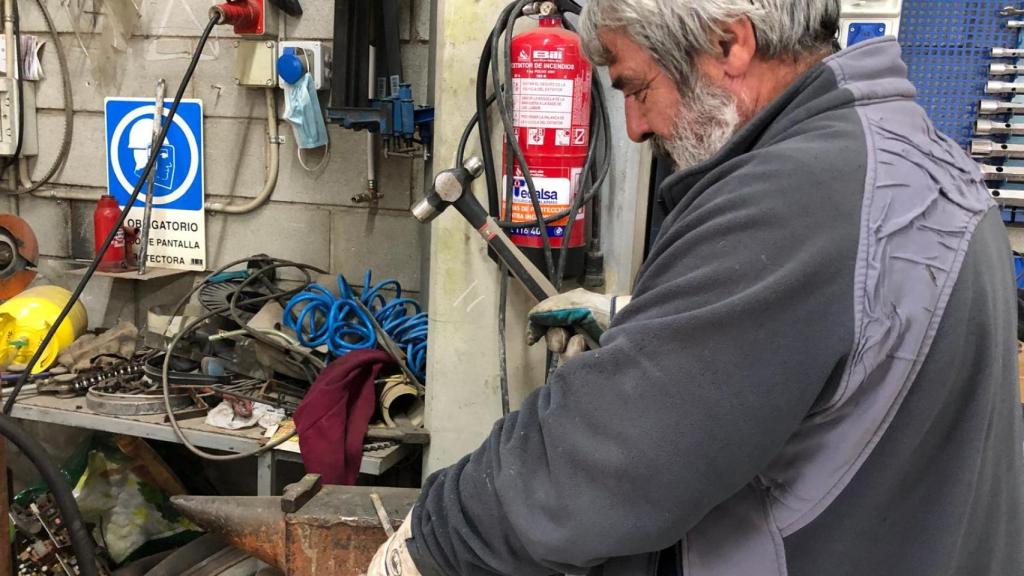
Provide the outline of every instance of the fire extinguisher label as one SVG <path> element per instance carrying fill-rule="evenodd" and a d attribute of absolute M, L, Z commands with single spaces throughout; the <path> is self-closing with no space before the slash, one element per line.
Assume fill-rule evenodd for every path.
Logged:
<path fill-rule="evenodd" d="M 544 219 L 570 210 L 573 200 L 573 182 L 579 175 L 579 170 L 573 170 L 564 177 L 532 177 L 538 202 Z M 513 179 L 511 222 L 532 223 L 537 219 L 530 193 L 525 178 L 518 176 Z M 509 234 L 533 239 L 537 247 L 542 246 L 540 226 L 526 226 L 510 229 Z M 548 224 L 548 237 L 555 239 L 565 238 L 569 219 L 566 216 Z M 576 218 L 577 222 L 572 232 L 573 241 L 582 236 L 584 229 L 580 222 L 586 218 L 581 209 Z"/>
<path fill-rule="evenodd" d="M 515 126 L 537 129 L 568 129 L 572 127 L 574 84 L 573 80 L 518 79 L 513 81 L 513 92 L 515 104 Z"/>

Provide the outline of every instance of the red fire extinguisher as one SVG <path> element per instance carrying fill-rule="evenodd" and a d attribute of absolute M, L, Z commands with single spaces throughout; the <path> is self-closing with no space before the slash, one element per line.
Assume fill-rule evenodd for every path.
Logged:
<path fill-rule="evenodd" d="M 120 272 L 135 268 L 135 264 L 133 260 L 129 246 L 134 242 L 134 232 L 122 227 L 117 233 L 109 248 L 101 260 L 97 270 L 105 272 Z M 121 210 L 113 196 L 104 194 L 99 200 L 93 214 L 94 222 L 94 244 L 96 253 L 99 252 L 107 236 L 117 223 Z"/>
<path fill-rule="evenodd" d="M 541 17 L 539 28 L 513 37 L 511 48 L 514 111 L 514 125 L 545 218 L 570 209 L 577 194 L 581 194 L 580 177 L 587 158 L 590 139 L 591 90 L 592 68 L 583 54 L 579 36 L 562 27 L 561 15 Z M 581 208 L 572 227 L 571 238 L 566 238 L 568 217 L 547 224 L 551 247 L 560 249 L 566 241 L 569 247 L 565 271 L 567 277 L 579 276 L 583 271 L 586 233 L 586 215 Z M 537 219 L 521 166 L 517 161 L 514 165 L 513 199 L 511 215 L 505 214 L 505 199 L 501 201 L 503 218 L 529 224 Z M 512 241 L 543 269 L 541 228 L 528 226 L 509 230 Z M 505 148 L 506 159 L 509 152 L 507 142 Z"/>

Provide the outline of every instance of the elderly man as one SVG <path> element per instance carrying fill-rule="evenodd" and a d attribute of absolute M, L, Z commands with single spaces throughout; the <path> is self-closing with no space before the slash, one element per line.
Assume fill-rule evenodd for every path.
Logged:
<path fill-rule="evenodd" d="M 499 422 L 478 451 L 430 478 L 408 522 L 380 551 L 369 574 L 480 575 L 570 574 L 724 576 L 1005 576 L 1024 573 L 1024 473 L 1015 334 L 1015 300 L 1006 232 L 971 159 L 933 126 L 917 103 L 895 40 L 879 39 L 833 54 L 839 14 L 839 0 L 589 0 L 580 23 L 588 55 L 625 95 L 628 135 L 635 141 L 652 139 L 680 168 L 661 188 L 658 205 L 667 217 L 629 303 L 614 316 L 598 351 L 581 353 L 559 368 L 550 384 L 525 400 L 521 410 Z M 532 317 L 536 324 L 556 324 L 566 302 L 599 310 L 608 299 L 575 295 L 544 304 Z"/>

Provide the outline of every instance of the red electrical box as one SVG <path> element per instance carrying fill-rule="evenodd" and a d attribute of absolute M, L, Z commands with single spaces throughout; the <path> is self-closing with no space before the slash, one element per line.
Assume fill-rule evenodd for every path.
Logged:
<path fill-rule="evenodd" d="M 263 36 L 276 34 L 276 19 L 270 12 L 269 0 L 230 0 L 217 6 L 224 16 L 223 24 L 233 25 L 234 33 L 243 36 Z"/>

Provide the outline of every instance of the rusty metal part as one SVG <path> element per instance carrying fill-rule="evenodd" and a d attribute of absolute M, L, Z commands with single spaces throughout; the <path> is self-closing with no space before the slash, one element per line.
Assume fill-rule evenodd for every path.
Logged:
<path fill-rule="evenodd" d="M 364 454 L 387 450 L 396 446 L 399 445 L 399 442 L 393 441 L 377 441 L 373 442 L 364 443 L 363 448 L 363 452 Z"/>
<path fill-rule="evenodd" d="M 282 511 L 286 513 L 292 513 L 296 512 L 312 499 L 322 489 L 321 476 L 317 474 L 306 474 L 299 482 L 286 486 L 283 492 L 281 506 Z"/>
<path fill-rule="evenodd" d="M 388 428 L 376 426 L 372 426 L 367 431 L 366 438 L 373 440 L 392 440 L 403 444 L 418 445 L 428 445 L 430 442 L 430 432 L 423 428 L 412 429 L 410 428 Z"/>
<path fill-rule="evenodd" d="M 146 441 L 138 437 L 116 434 L 113 439 L 121 451 L 140 464 L 135 470 L 148 483 L 158 487 L 166 494 L 170 496 L 186 494 L 187 490 L 178 476 Z"/>
<path fill-rule="evenodd" d="M 12 214 L 0 214 L 0 263 L 0 300 L 7 300 L 22 292 L 36 277 L 36 266 L 38 262 L 39 252 L 38 242 L 32 228 L 22 219 Z"/>
<path fill-rule="evenodd" d="M 370 497 L 383 529 L 388 539 L 394 535 L 395 531 L 391 524 L 391 521 L 379 495 L 375 492 L 371 492 Z"/>
<path fill-rule="evenodd" d="M 172 498 L 172 503 L 184 515 L 202 527 L 221 536 L 234 546 L 277 567 L 290 576 L 357 576 L 363 574 L 377 549 L 387 539 L 382 531 L 379 517 L 370 497 L 373 492 L 378 493 L 389 518 L 404 518 L 415 504 L 419 491 L 414 489 L 378 488 L 342 486 L 325 486 L 294 514 L 282 511 L 282 497 L 223 497 L 179 496 Z M 400 525 L 392 520 L 392 529 Z"/>
<path fill-rule="evenodd" d="M 154 394 L 133 394 L 111 393 L 102 391 L 95 386 L 89 390 L 86 396 L 86 404 L 88 409 L 96 413 L 117 416 L 132 416 L 151 415 L 164 413 L 166 409 L 163 396 Z M 192 406 L 192 397 L 187 394 L 176 394 L 170 396 L 171 408 L 176 411 Z"/>

